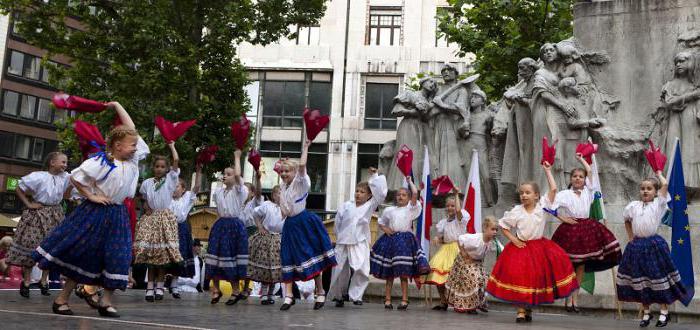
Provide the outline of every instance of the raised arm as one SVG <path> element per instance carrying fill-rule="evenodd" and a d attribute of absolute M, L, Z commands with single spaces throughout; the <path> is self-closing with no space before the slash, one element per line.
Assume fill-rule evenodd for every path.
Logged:
<path fill-rule="evenodd" d="M 462 206 L 463 205 L 459 194 L 460 193 L 460 189 L 458 187 L 454 187 L 452 191 L 454 194 L 456 204 L 455 206 L 457 210 L 456 215 L 456 219 L 459 221 L 463 221 Z"/>
<path fill-rule="evenodd" d="M 657 176 L 660 182 L 661 187 L 660 188 L 658 192 L 658 196 L 663 197 L 668 195 L 668 182 L 661 171 L 657 171 Z"/>
<path fill-rule="evenodd" d="M 172 163 L 171 168 L 176 170 L 177 169 L 179 168 L 179 156 L 177 151 L 175 147 L 175 141 L 168 143 L 168 147 L 170 148 L 173 160 Z"/>
<path fill-rule="evenodd" d="M 236 185 L 240 185 L 243 184 L 241 176 L 241 156 L 242 152 L 239 148 L 234 151 L 234 180 Z"/>
<path fill-rule="evenodd" d="M 198 164 L 196 167 L 195 177 L 194 182 L 195 180 L 194 185 L 192 189 L 192 192 L 196 194 L 200 192 L 201 186 L 202 169 L 202 165 Z"/>
<path fill-rule="evenodd" d="M 549 202 L 550 203 L 554 203 L 556 195 L 558 189 L 554 178 L 551 171 L 551 166 L 546 160 L 542 166 L 545 172 L 547 178 L 549 189 L 547 193 L 547 198 Z"/>
<path fill-rule="evenodd" d="M 122 106 L 119 102 L 114 101 L 108 103 L 107 106 L 110 107 L 115 110 L 116 113 L 122 124 L 123 125 L 135 130 L 135 125 L 131 118 L 127 112 Z"/>
<path fill-rule="evenodd" d="M 261 183 L 261 175 L 259 172 L 255 172 L 254 177 L 254 185 L 253 183 L 254 195 L 256 200 L 260 198 L 262 194 Z"/>
<path fill-rule="evenodd" d="M 417 188 L 413 182 L 413 181 L 412 177 L 408 176 L 407 175 L 406 179 L 408 183 L 411 190 L 411 199 L 410 201 L 411 205 L 416 205 L 418 197 L 418 192 Z"/>
<path fill-rule="evenodd" d="M 308 139 L 306 139 L 302 147 L 302 151 L 300 159 L 298 166 L 298 173 L 301 177 L 302 176 L 306 175 L 306 167 L 308 156 L 308 152 L 309 148 L 312 143 L 313 142 Z"/>
<path fill-rule="evenodd" d="M 576 153 L 576 158 L 582 166 L 586 172 L 586 176 L 588 177 L 591 173 L 591 167 L 588 163 L 583 157 L 581 153 Z"/>

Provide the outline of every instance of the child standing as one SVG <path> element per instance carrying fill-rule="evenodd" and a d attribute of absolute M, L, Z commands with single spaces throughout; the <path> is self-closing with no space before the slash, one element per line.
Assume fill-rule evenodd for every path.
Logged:
<path fill-rule="evenodd" d="M 671 258 L 667 242 L 656 233 L 671 200 L 668 190 L 668 182 L 659 170 L 657 176 L 659 181 L 653 178 L 642 181 L 640 185 L 641 201 L 633 201 L 626 206 L 623 212 L 625 227 L 629 237 L 629 242 L 625 249 L 617 274 L 617 294 L 620 301 L 638 302 L 642 304 L 644 314 L 639 327 L 647 327 L 652 319 L 650 304 L 660 304 L 660 315 L 656 327 L 665 327 L 668 322 L 668 305 L 684 297 L 687 293 L 678 271 Z"/>
<path fill-rule="evenodd" d="M 547 214 L 543 208 L 551 208 L 556 194 L 557 188 L 551 172 L 551 166 L 546 161 L 543 166 L 549 185 L 549 190 L 546 196 L 540 197 L 539 188 L 535 182 L 527 182 L 520 185 L 519 192 L 521 203 L 505 213 L 499 224 L 510 242 L 499 257 L 493 269 L 487 285 L 487 292 L 499 299 L 517 304 L 518 308 L 516 323 L 530 322 L 532 318 L 529 306 L 552 303 L 557 299 L 565 298 L 574 292 L 579 286 L 569 258 L 565 251 L 555 243 L 543 237 Z"/>
<path fill-rule="evenodd" d="M 245 184 L 248 189 L 248 195 L 245 202 L 245 205 L 241 219 L 244 223 L 246 227 L 246 232 L 249 239 L 249 248 L 251 245 L 251 237 L 257 232 L 258 227 L 254 218 L 254 210 L 264 202 L 264 197 L 262 196 L 261 181 L 261 174 L 257 170 L 254 174 L 254 183 L 250 183 L 246 182 Z M 250 280 L 247 276 L 244 281 L 242 296 L 243 299 L 247 299 L 250 294 Z M 229 300 L 227 304 L 234 304 L 234 300 Z"/>
<path fill-rule="evenodd" d="M 454 195 L 447 198 L 446 203 L 447 218 L 440 220 L 436 227 L 438 234 L 435 241 L 442 244 L 436 254 L 431 258 L 430 263 L 431 272 L 426 276 L 425 283 L 428 284 L 436 285 L 440 296 L 440 305 L 435 306 L 433 310 L 441 311 L 446 311 L 448 307 L 448 303 L 445 291 L 445 285 L 456 258 L 458 258 L 459 252 L 458 238 L 462 235 L 467 233 L 467 227 L 470 217 L 466 210 L 459 208 L 460 202 L 457 187 L 452 192 Z"/>
<path fill-rule="evenodd" d="M 201 164 L 197 165 L 193 188 L 190 190 L 186 190 L 186 182 L 183 178 L 178 178 L 178 184 L 172 196 L 173 199 L 169 209 L 175 214 L 178 225 L 178 230 L 179 252 L 183 259 L 183 263 L 172 280 L 172 294 L 175 299 L 180 299 L 180 289 L 177 285 L 178 277 L 190 278 L 196 275 L 195 262 L 193 253 L 192 236 L 190 225 L 187 220 L 189 213 L 197 199 L 197 193 L 199 193 L 201 182 L 201 173 L 202 169 Z"/>
<path fill-rule="evenodd" d="M 312 142 L 307 139 L 302 148 L 301 157 L 298 164 L 288 159 L 283 163 L 280 175 L 282 180 L 280 208 L 284 221 L 281 245 L 282 279 L 285 284 L 285 298 L 280 310 L 287 310 L 295 303 L 292 294 L 292 285 L 294 281 L 307 281 L 314 278 L 316 296 L 314 310 L 321 309 L 325 303 L 325 292 L 322 284 L 321 273 L 326 270 L 336 265 L 335 254 L 328 234 L 321 220 L 317 215 L 306 210 L 306 201 L 311 184 L 306 168 L 309 148 Z"/>
<path fill-rule="evenodd" d="M 477 314 L 477 308 L 483 312 L 487 312 L 485 294 L 485 286 L 487 279 L 482 263 L 492 241 L 498 232 L 498 225 L 495 218 L 491 216 L 484 217 L 482 225 L 483 233 L 467 234 L 460 235 L 458 239 L 460 254 L 457 258 L 451 270 L 445 286 L 447 293 L 447 302 L 454 307 L 455 311 L 460 313 Z"/>
<path fill-rule="evenodd" d="M 344 307 L 343 293 L 347 291 L 350 299 L 356 305 L 361 305 L 363 294 L 369 282 L 370 260 L 369 262 L 370 252 L 369 241 L 371 237 L 370 228 L 370 221 L 372 214 L 384 200 L 388 192 L 386 179 L 384 175 L 379 175 L 376 168 L 370 166 L 369 171 L 370 176 L 367 182 L 361 182 L 356 185 L 355 199 L 342 204 L 339 208 L 335 220 L 336 243 L 335 250 L 339 267 L 333 268 L 330 291 L 330 298 L 336 301 L 336 307 Z"/>
<path fill-rule="evenodd" d="M 164 293 L 164 278 L 167 269 L 179 266 L 182 261 L 179 248 L 177 220 L 170 207 L 173 201 L 172 197 L 179 181 L 179 158 L 173 142 L 168 143 L 173 159 L 171 167 L 167 158 L 162 156 L 154 156 L 152 170 L 155 177 L 144 180 L 141 186 L 140 192 L 145 201 L 144 206 L 145 214 L 137 224 L 134 246 L 135 264 L 142 264 L 148 266 L 148 280 L 145 300 L 149 302 L 163 299 Z"/>
<path fill-rule="evenodd" d="M 226 305 L 233 305 L 245 297 L 239 293 L 239 281 L 246 278 L 246 269 L 248 262 L 248 239 L 244 224 L 241 218 L 243 214 L 244 204 L 248 194 L 248 190 L 241 177 L 241 149 L 236 149 L 234 153 L 234 167 L 224 168 L 223 177 L 224 187 L 217 189 L 212 193 L 212 197 L 216 203 L 219 219 L 214 223 L 209 236 L 209 244 L 205 261 L 206 265 L 205 283 L 213 279 L 213 285 L 211 289 L 212 296 L 211 303 L 216 305 L 222 296 L 219 284 L 220 280 L 225 280 L 230 282 L 232 286 L 232 295 Z"/>
<path fill-rule="evenodd" d="M 272 188 L 271 201 L 266 201 L 254 209 L 253 217 L 257 226 L 257 232 L 249 239 L 250 249 L 250 260 L 248 268 L 248 278 L 261 283 L 261 288 L 262 296 L 259 302 L 263 305 L 270 305 L 275 303 L 273 297 L 275 284 L 281 282 L 281 263 L 280 259 L 281 233 L 283 229 L 283 220 L 279 204 L 280 202 L 280 186 L 276 186 Z"/>
<path fill-rule="evenodd" d="M 393 309 L 391 302 L 391 294 L 393 282 L 396 277 L 400 278 L 402 293 L 402 300 L 397 310 L 406 310 L 409 303 L 407 294 L 409 278 L 417 279 L 421 276 L 430 273 L 430 267 L 425 255 L 412 231 L 413 220 L 421 214 L 422 207 L 417 201 L 418 192 L 411 177 L 405 177 L 411 189 L 410 196 L 408 189 L 402 188 L 396 192 L 396 206 L 386 208 L 378 222 L 380 228 L 385 234 L 376 241 L 372 248 L 370 272 L 374 277 L 386 280 L 385 289 L 385 309 Z"/>
<path fill-rule="evenodd" d="M 78 283 L 102 286 L 105 290 L 98 309 L 100 315 L 110 317 L 119 317 L 118 311 L 112 306 L 112 297 L 115 289 L 125 289 L 128 283 L 132 243 L 129 219 L 126 208 L 122 203 L 126 197 L 133 197 L 137 186 L 139 173 L 138 162 L 148 155 L 149 149 L 136 130 L 133 122 L 122 106 L 116 102 L 110 102 L 107 107 L 114 109 L 123 124 L 112 129 L 107 142 L 107 153 L 101 152 L 94 157 L 87 160 L 71 173 L 71 183 L 87 200 L 82 203 L 59 225 L 50 233 L 32 255 L 42 269 L 55 269 L 67 278 L 60 295 L 53 301 L 53 313 L 64 315 L 73 315 L 68 303 L 70 294 Z"/>
<path fill-rule="evenodd" d="M 29 299 L 30 274 L 36 262 L 32 259 L 32 253 L 49 233 L 64 219 L 64 212 L 60 203 L 71 187 L 68 173 L 65 172 L 67 165 L 67 158 L 65 154 L 58 152 L 51 152 L 47 156 L 45 165 L 48 171 L 36 171 L 22 177 L 16 190 L 16 194 L 26 207 L 17 226 L 14 240 L 9 251 L 7 263 L 21 267 L 23 279 L 20 283 L 20 295 Z M 40 290 L 42 295 L 49 296 L 48 271 L 44 270 L 41 277 Z"/>

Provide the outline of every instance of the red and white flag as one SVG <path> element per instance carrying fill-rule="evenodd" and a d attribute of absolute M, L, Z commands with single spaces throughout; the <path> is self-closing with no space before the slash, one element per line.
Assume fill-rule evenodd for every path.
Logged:
<path fill-rule="evenodd" d="M 481 192 L 479 168 L 479 162 L 478 153 L 475 149 L 472 155 L 470 171 L 468 180 L 465 191 L 465 197 L 463 209 L 467 211 L 470 216 L 470 219 L 467 225 L 467 229 L 468 233 L 474 233 L 481 232 L 482 225 L 481 223 L 482 219 L 481 208 Z"/>

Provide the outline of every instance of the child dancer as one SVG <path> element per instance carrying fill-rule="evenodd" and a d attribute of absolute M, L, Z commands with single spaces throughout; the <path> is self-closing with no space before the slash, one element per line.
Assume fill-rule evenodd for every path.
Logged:
<path fill-rule="evenodd" d="M 454 307 L 455 312 L 473 314 L 477 314 L 477 309 L 487 313 L 485 294 L 485 286 L 487 279 L 482 263 L 485 256 L 490 247 L 491 242 L 495 237 L 498 232 L 498 225 L 495 218 L 491 216 L 486 216 L 483 221 L 482 226 L 483 233 L 467 234 L 460 235 L 458 239 L 460 253 L 456 260 L 445 285 L 448 303 Z"/>
<path fill-rule="evenodd" d="M 177 218 L 170 208 L 173 201 L 173 194 L 179 182 L 179 158 L 173 141 L 168 144 L 172 154 L 173 160 L 171 167 L 166 157 L 155 155 L 152 166 L 154 177 L 144 180 L 141 186 L 140 193 L 146 201 L 144 205 L 145 213 L 137 224 L 134 246 L 135 264 L 142 264 L 148 266 L 148 280 L 145 300 L 149 302 L 163 299 L 164 291 L 164 278 L 167 269 L 178 266 L 183 260 L 179 250 Z"/>
<path fill-rule="evenodd" d="M 195 276 L 195 262 L 193 252 L 191 228 L 187 220 L 189 214 L 197 198 L 197 193 L 199 193 L 201 182 L 201 173 L 202 169 L 201 164 L 196 166 L 196 171 L 193 189 L 187 190 L 186 181 L 181 178 L 178 179 L 178 184 L 172 196 L 173 200 L 170 206 L 170 210 L 175 214 L 178 225 L 179 251 L 183 259 L 183 263 L 177 272 L 177 276 L 173 277 L 171 286 L 172 288 L 172 294 L 175 299 L 180 299 L 180 289 L 177 284 L 178 276 L 188 278 Z"/>
<path fill-rule="evenodd" d="M 621 257 L 621 251 L 619 243 L 613 234 L 602 224 L 596 220 L 589 217 L 589 212 L 594 199 L 594 191 L 589 188 L 591 183 L 588 177 L 591 169 L 588 163 L 578 152 L 576 157 L 583 167 L 572 169 L 570 176 L 570 188 L 557 193 L 553 207 L 557 208 L 558 217 L 566 218 L 570 223 L 561 223 L 553 235 L 551 239 L 566 251 L 575 269 L 576 277 L 579 282 L 583 279 L 584 271 L 595 272 L 610 269 L 618 264 Z M 576 290 L 571 297 L 565 300 L 566 311 L 579 313 L 577 306 L 579 290 Z M 571 299 L 571 306 L 567 303 Z"/>
<path fill-rule="evenodd" d="M 385 291 L 385 309 L 393 309 L 391 302 L 391 294 L 394 278 L 399 277 L 401 282 L 402 296 L 401 304 L 396 309 L 401 310 L 406 310 L 409 303 L 407 294 L 409 278 L 418 279 L 420 275 L 428 274 L 430 270 L 428 262 L 412 230 L 412 223 L 421 213 L 422 207 L 417 201 L 418 192 L 411 177 L 405 177 L 411 189 L 410 193 L 405 187 L 396 192 L 396 206 L 386 208 L 378 222 L 380 228 L 385 234 L 377 240 L 372 248 L 370 272 L 374 277 L 386 280 Z"/>
<path fill-rule="evenodd" d="M 263 305 L 270 305 L 275 303 L 273 298 L 275 284 L 281 282 L 281 263 L 280 259 L 281 233 L 283 229 L 283 220 L 279 204 L 280 202 L 280 186 L 278 185 L 272 188 L 271 201 L 266 201 L 254 209 L 253 216 L 258 229 L 249 240 L 250 248 L 250 259 L 248 269 L 248 279 L 261 283 L 261 288 L 262 296 L 259 302 Z"/>
<path fill-rule="evenodd" d="M 108 107 L 114 109 L 123 124 L 112 129 L 107 142 L 107 153 L 101 152 L 94 157 L 87 160 L 71 173 L 71 182 L 86 199 L 51 232 L 32 255 L 42 269 L 56 269 L 67 278 L 63 289 L 53 304 L 53 313 L 69 316 L 73 314 L 68 304 L 70 294 L 78 283 L 100 285 L 105 289 L 98 310 L 100 315 L 110 317 L 119 317 L 118 311 L 111 304 L 114 289 L 125 289 L 128 281 L 132 242 L 131 237 L 129 219 L 126 208 L 122 203 L 125 198 L 134 196 L 139 176 L 138 162 L 147 156 L 149 149 L 136 130 L 133 122 L 122 106 L 116 102 L 109 102 Z"/>
<path fill-rule="evenodd" d="M 261 183 L 261 173 L 255 172 L 253 184 L 246 182 L 245 185 L 248 189 L 248 195 L 245 202 L 245 207 L 241 219 L 244 223 L 246 227 L 246 231 L 249 239 L 249 247 L 252 245 L 250 240 L 257 231 L 258 227 L 254 218 L 254 210 L 264 202 L 264 197 L 262 196 Z M 243 299 L 247 299 L 250 294 L 250 280 L 247 276 L 244 281 L 243 290 L 241 294 Z M 230 300 L 226 303 L 230 305 L 234 304 L 233 300 Z"/>
<path fill-rule="evenodd" d="M 241 149 L 236 149 L 234 153 L 234 167 L 224 168 L 223 177 L 223 183 L 225 187 L 215 190 L 212 195 L 217 207 L 219 218 L 214 224 L 210 232 L 209 241 L 205 263 L 206 262 L 205 283 L 213 279 L 211 304 L 216 304 L 222 296 L 219 284 L 220 280 L 225 280 L 230 282 L 232 286 L 232 295 L 226 305 L 233 305 L 245 297 L 239 293 L 239 281 L 246 278 L 246 267 L 248 263 L 248 239 L 244 224 L 241 219 L 244 207 L 244 203 L 248 195 L 248 190 L 241 177 Z"/>
<path fill-rule="evenodd" d="M 684 297 L 687 293 L 678 271 L 671 258 L 668 245 L 664 239 L 657 234 L 657 230 L 666 211 L 671 198 L 668 192 L 668 182 L 659 170 L 657 176 L 659 181 L 653 178 L 642 181 L 640 185 L 641 201 L 633 201 L 626 206 L 623 212 L 625 227 L 629 237 L 629 242 L 625 249 L 617 274 L 617 294 L 620 301 L 638 302 L 642 304 L 644 314 L 639 327 L 647 327 L 653 317 L 650 312 L 650 304 L 660 304 L 660 314 L 656 326 L 663 327 L 668 324 L 668 305 Z"/>
<path fill-rule="evenodd" d="M 542 304 L 553 303 L 555 299 L 565 298 L 579 287 L 570 261 L 565 251 L 555 243 L 543 237 L 547 214 L 543 208 L 551 208 L 556 194 L 557 188 L 551 172 L 551 165 L 545 162 L 543 166 L 549 185 L 548 195 L 540 197 L 539 188 L 535 182 L 527 182 L 520 185 L 519 190 L 521 204 L 506 212 L 499 223 L 510 242 L 499 257 L 493 269 L 487 285 L 487 291 L 495 297 L 518 305 L 516 323 L 532 321 L 531 311 L 528 307 Z"/>
<path fill-rule="evenodd" d="M 426 276 L 425 283 L 428 284 L 436 285 L 440 296 L 440 305 L 435 306 L 432 310 L 442 311 L 446 311 L 448 307 L 448 303 L 445 291 L 445 284 L 455 261 L 459 254 L 458 238 L 462 235 L 467 233 L 467 225 L 470 219 L 470 216 L 465 209 L 460 209 L 461 202 L 459 198 L 459 190 L 455 187 L 452 192 L 454 195 L 447 198 L 446 203 L 447 218 L 440 220 L 436 227 L 438 234 L 434 241 L 442 244 L 437 253 L 431 258 L 430 263 L 431 272 Z"/>
<path fill-rule="evenodd" d="M 322 285 L 321 272 L 336 265 L 335 254 L 328 234 L 321 220 L 317 215 L 306 210 L 306 199 L 312 183 L 306 171 L 306 164 L 308 156 L 308 149 L 312 142 L 307 139 L 303 146 L 299 163 L 289 160 L 283 163 L 280 175 L 282 180 L 280 206 L 284 221 L 281 245 L 282 279 L 285 284 L 285 298 L 280 310 L 287 310 L 295 303 L 292 294 L 292 283 L 298 280 L 307 281 L 313 278 L 316 290 L 316 296 L 314 310 L 322 308 L 325 303 L 325 293 Z"/>
<path fill-rule="evenodd" d="M 71 187 L 68 174 L 65 170 L 67 166 L 67 158 L 65 154 L 58 152 L 52 152 L 47 155 L 45 165 L 48 171 L 36 171 L 22 177 L 16 190 L 16 194 L 26 207 L 17 226 L 14 240 L 8 254 L 7 260 L 9 264 L 22 267 L 22 275 L 23 279 L 20 283 L 20 295 L 29 299 L 30 274 L 36 262 L 32 259 L 32 253 L 49 233 L 64 219 L 64 211 L 60 204 Z M 48 271 L 44 270 L 41 277 L 40 290 L 42 295 L 49 296 Z"/>
<path fill-rule="evenodd" d="M 386 197 L 388 190 L 385 176 L 378 174 L 376 168 L 370 166 L 369 171 L 370 176 L 367 182 L 361 182 L 356 185 L 355 200 L 346 202 L 339 207 L 335 220 L 336 245 L 335 250 L 339 267 L 333 268 L 330 291 L 330 298 L 336 301 L 336 307 L 344 307 L 343 293 L 347 291 L 350 299 L 356 305 L 362 305 L 362 296 L 369 282 L 370 263 L 369 258 L 370 252 L 369 241 L 371 237 L 370 228 L 370 221 L 372 214 Z"/>

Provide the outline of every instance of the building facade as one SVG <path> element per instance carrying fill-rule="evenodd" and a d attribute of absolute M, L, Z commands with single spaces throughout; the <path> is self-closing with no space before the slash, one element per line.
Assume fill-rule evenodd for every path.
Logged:
<path fill-rule="evenodd" d="M 271 189 L 278 181 L 278 176 L 271 169 L 280 157 L 298 158 L 302 139 L 302 113 L 305 106 L 331 116 L 329 127 L 317 137 L 310 150 L 308 170 L 312 185 L 307 204 L 310 209 L 332 212 L 344 201 L 352 198 L 356 183 L 365 178 L 368 167 L 378 165 L 379 152 L 385 142 L 395 139 L 397 119 L 391 115 L 393 97 L 405 88 L 407 82 L 418 73 L 438 73 L 444 63 L 453 63 L 463 72 L 469 68 L 469 60 L 457 56 L 458 47 L 449 44 L 437 32 L 437 12 L 449 9 L 445 0 L 331 0 L 318 26 L 291 27 L 298 32 L 296 38 L 265 46 L 240 45 L 239 56 L 248 69 L 252 82 L 247 89 L 253 107 L 248 116 L 256 119 L 256 143 L 263 157 L 264 168 L 263 189 Z"/>

